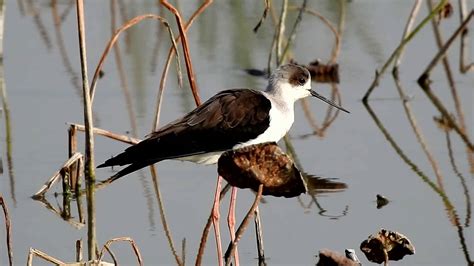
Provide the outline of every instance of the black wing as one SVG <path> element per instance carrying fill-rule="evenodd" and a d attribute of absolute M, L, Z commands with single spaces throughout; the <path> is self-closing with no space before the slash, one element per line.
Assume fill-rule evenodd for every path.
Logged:
<path fill-rule="evenodd" d="M 128 148 L 122 153 L 108 160 L 97 167 L 132 164 L 114 176 L 116 178 L 137 170 L 146 166 L 165 159 L 170 159 L 212 152 L 224 151 L 230 149 L 236 144 L 255 138 L 266 130 L 270 123 L 269 112 L 272 103 L 258 91 L 247 89 L 233 89 L 220 92 L 182 118 L 177 120 L 150 134 L 146 139 L 135 145 Z"/>

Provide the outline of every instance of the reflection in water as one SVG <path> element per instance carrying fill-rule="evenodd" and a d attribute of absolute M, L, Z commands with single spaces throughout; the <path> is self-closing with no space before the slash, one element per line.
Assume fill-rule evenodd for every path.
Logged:
<path fill-rule="evenodd" d="M 68 6 L 62 14 L 59 14 L 58 9 L 58 4 L 57 0 L 53 0 L 51 4 L 52 17 L 53 17 L 55 32 L 57 44 L 59 50 L 63 65 L 66 71 L 70 78 L 71 83 L 76 92 L 78 96 L 82 97 L 81 85 L 80 80 L 78 74 L 74 69 L 69 58 L 64 41 L 62 30 L 62 23 L 66 17 L 69 13 L 70 6 L 74 6 L 74 1 L 69 1 L 73 4 L 68 5 Z"/>
<path fill-rule="evenodd" d="M 43 22 L 41 15 L 42 12 L 39 9 L 35 4 L 36 1 L 31 0 L 27 0 L 28 11 L 27 13 L 32 15 L 33 17 L 34 23 L 38 30 L 37 32 L 39 33 L 47 49 L 50 50 L 52 49 L 52 42 L 46 27 Z"/>
<path fill-rule="evenodd" d="M 347 184 L 339 181 L 335 178 L 328 178 L 322 177 L 306 174 L 304 174 L 304 178 L 306 182 L 308 190 L 307 193 L 314 196 L 319 195 L 323 195 L 323 194 L 343 192 L 347 188 Z"/>
<path fill-rule="evenodd" d="M 452 148 L 450 135 L 448 131 L 446 131 L 446 140 L 449 154 L 450 162 L 455 173 L 459 178 L 463 189 L 463 194 L 465 195 L 466 201 L 466 214 L 465 227 L 469 227 L 470 223 L 472 209 L 471 202 L 471 198 L 469 192 L 468 186 L 467 186 L 465 178 L 461 172 L 459 171 L 454 158 Z"/>
<path fill-rule="evenodd" d="M 304 203 L 302 196 L 298 197 L 298 201 L 303 208 L 308 211 L 312 208 L 313 203 L 319 211 L 318 212 L 319 215 L 333 219 L 339 219 L 339 218 L 347 215 L 349 208 L 347 204 L 341 212 L 341 214 L 335 215 L 328 214 L 328 210 L 321 205 L 318 201 L 317 197 L 325 194 L 342 192 L 347 188 L 347 184 L 341 182 L 334 178 L 328 178 L 315 176 L 303 173 L 303 177 L 306 182 L 308 190 L 307 193 L 310 199 L 309 203 Z"/>
<path fill-rule="evenodd" d="M 83 217 L 82 201 L 82 197 L 78 197 L 76 198 L 78 209 L 77 208 L 78 214 L 78 220 L 75 220 L 70 211 L 70 205 L 66 205 L 62 205 L 58 199 L 60 197 L 64 198 L 69 197 L 68 195 L 55 193 L 54 195 L 56 204 L 56 208 L 48 201 L 46 197 L 35 198 L 36 202 L 37 201 L 47 209 L 72 226 L 77 229 L 81 229 L 85 225 L 85 221 Z M 61 201 L 64 203 L 64 200 Z M 70 204 L 70 200 L 69 203 Z"/>
<path fill-rule="evenodd" d="M 459 239 L 461 248 L 468 264 L 474 263 L 471 260 L 468 247 L 464 235 L 464 229 L 463 225 L 459 222 L 459 217 L 455 208 L 452 204 L 444 190 L 440 187 L 435 184 L 429 177 L 425 175 L 419 167 L 406 155 L 384 126 L 377 116 L 368 103 L 364 103 L 364 105 L 377 126 L 392 147 L 400 157 L 421 179 L 424 182 L 438 195 L 439 195 L 444 205 L 448 218 L 456 229 Z M 466 202 L 469 206 L 470 201 Z M 466 212 L 471 213 L 470 209 Z"/>
<path fill-rule="evenodd" d="M 461 130 L 464 134 L 468 135 L 467 127 L 465 121 L 464 117 L 464 113 L 459 95 L 457 89 L 452 70 L 450 65 L 448 56 L 443 56 L 441 60 L 442 60 L 443 69 L 447 79 L 455 109 L 458 123 Z M 443 39 L 441 30 L 439 25 L 441 18 L 440 16 L 436 16 L 431 19 L 433 31 L 435 35 L 435 38 L 438 49 L 442 50 L 446 43 Z M 466 147 L 467 156 L 468 162 L 471 168 L 471 173 L 474 173 L 474 153 L 472 147 Z M 432 0 L 425 1 L 429 9 L 433 11 L 433 5 L 434 5 Z"/>
<path fill-rule="evenodd" d="M 436 160 L 432 154 L 426 141 L 424 137 L 421 129 L 418 125 L 414 114 L 412 111 L 411 106 L 409 101 L 403 100 L 402 103 L 405 113 L 415 135 L 417 140 L 431 165 L 435 174 L 438 185 L 442 191 L 444 188 L 443 181 L 443 177 L 440 169 Z M 392 73 L 397 90 L 399 93 L 400 99 L 406 99 L 407 97 L 404 89 L 399 78 L 398 69 L 395 69 Z"/>
<path fill-rule="evenodd" d="M 12 134 L 10 110 L 8 102 L 7 94 L 6 90 L 4 73 L 3 54 L 3 39 L 5 12 L 5 1 L 2 1 L 0 8 L 0 97 L 2 97 L 2 107 L 4 115 L 5 123 L 5 136 L 6 150 L 8 173 L 10 181 L 10 189 L 11 197 L 13 202 L 13 206 L 16 207 L 15 184 L 15 180 L 13 171 L 12 148 Z"/>
<path fill-rule="evenodd" d="M 447 197 L 438 180 L 438 184 L 434 183 L 418 169 L 416 164 L 412 163 L 406 155 L 400 155 L 405 161 L 441 198 L 444 204 L 450 220 L 457 229 L 459 239 L 467 260 L 471 261 L 464 236 L 464 228 L 469 227 L 471 218 L 471 201 L 469 193 L 469 187 L 462 172 L 462 166 L 460 171 L 456 164 L 451 145 L 450 133 L 446 132 L 446 138 L 450 159 L 453 170 L 460 180 L 465 198 L 466 210 L 466 218 L 463 222 L 464 226 L 459 222 L 460 219 Z M 348 210 L 348 205 L 343 209 L 341 215 L 327 215 L 328 212 L 333 213 L 335 211 L 329 211 L 318 202 L 318 196 L 330 193 L 342 192 L 347 189 L 347 185 L 334 179 L 330 179 L 308 176 L 307 181 L 310 188 L 308 198 L 301 196 L 298 200 L 304 209 L 310 209 L 315 205 L 321 215 L 336 218 L 345 215 Z M 53 10 L 53 16 L 56 28 L 56 37 L 58 44 L 58 48 L 62 56 L 64 67 L 71 77 L 72 84 L 78 83 L 77 74 L 73 74 L 73 69 L 64 51 L 64 47 L 60 30 L 61 22 L 69 15 L 75 1 L 69 0 L 65 9 L 59 12 L 53 9 L 57 2 L 52 0 Z M 249 49 L 260 43 L 251 41 L 245 42 L 231 41 L 232 55 L 231 59 L 239 65 L 247 67 L 257 65 L 257 53 L 258 49 Z M 209 41 L 203 40 L 203 49 L 214 51 L 216 47 L 219 43 L 217 41 L 221 25 L 213 23 L 219 14 L 218 9 L 209 9 L 211 19 L 201 20 L 208 22 L 199 24 L 199 31 L 198 38 L 208 39 Z M 241 8 L 236 7 L 233 10 L 238 12 L 230 13 L 232 21 L 237 21 L 237 23 L 231 23 L 232 26 L 228 32 L 233 39 L 240 40 L 249 38 L 254 41 L 255 39 L 245 35 L 251 32 L 247 29 L 243 30 L 246 24 L 244 19 L 246 11 Z M 338 112 L 333 112 L 332 108 L 328 108 L 323 122 L 309 119 L 309 116 L 313 114 L 308 106 L 307 102 L 302 102 L 304 110 L 309 122 L 313 127 L 315 134 L 308 134 L 308 136 L 318 135 L 323 137 L 325 131 L 336 118 Z M 56 206 L 44 203 L 45 207 L 51 210 L 56 209 L 55 213 L 63 219 L 69 222 L 66 218 L 74 216 L 69 206 L 73 202 L 66 197 L 57 199 Z M 148 215 L 151 228 L 154 229 L 154 209 L 153 200 L 149 195 L 154 192 L 151 192 L 150 182 L 141 175 L 149 212 Z M 127 18 L 134 6 L 123 3 L 127 1 L 119 0 L 121 16 L 124 21 Z M 185 90 L 180 90 L 182 97 L 183 110 L 188 108 L 193 105 L 188 94 Z M 29 3 L 31 8 L 26 8 L 28 13 L 28 9 L 35 10 L 34 1 L 17 0 L 21 13 L 24 14 L 24 10 L 23 3 Z M 133 41 L 129 32 L 125 33 L 126 46 L 123 50 L 129 52 Z M 333 100 L 339 100 L 341 98 L 336 84 L 332 85 L 331 95 Z M 7 132 L 7 151 L 11 151 L 11 136 L 10 127 L 8 120 L 6 128 Z M 44 27 L 37 10 L 31 13 L 35 15 L 34 20 L 38 28 Z M 325 5 L 335 5 L 328 9 L 333 12 L 333 17 L 336 17 L 337 10 L 336 1 L 329 1 Z M 15 196 L 13 170 L 10 173 L 12 197 L 14 200 Z M 163 36 L 157 34 L 156 51 L 161 50 L 159 42 Z M 47 35 L 43 39 L 49 49 L 51 45 L 44 39 L 50 39 Z M 393 148 L 402 153 L 400 147 L 395 144 Z M 254 82 L 254 79 L 243 79 L 243 82 Z M 377 39 L 370 39 L 364 38 L 364 41 L 372 42 Z M 6 117 L 9 117 L 8 109 L 4 107 Z M 142 98 L 143 102 L 139 102 L 139 106 L 144 106 L 145 101 Z M 78 197 L 77 201 L 79 210 L 81 201 Z M 382 49 L 377 49 L 376 54 L 381 54 Z M 384 48 L 376 42 L 376 48 Z M 130 109 L 132 113 L 134 110 L 130 101 Z M 129 101 L 128 96 L 124 96 L 129 106 Z M 338 2 L 345 5 L 346 1 L 342 0 Z M 309 198 L 311 200 L 307 203 L 303 201 Z M 9 171 L 13 165 L 9 162 Z M 2 100 L 6 101 L 6 93 Z M 215 56 L 212 52 L 209 58 Z M 81 216 L 79 211 L 79 220 L 82 220 Z M 136 117 L 133 113 L 129 117 Z M 375 55 L 375 61 L 379 60 Z M 8 160 L 11 162 L 11 154 Z M 449 188 L 449 182 L 445 185 Z M 365 49 L 374 48 L 372 46 Z M 374 55 L 372 51 L 369 55 Z M 117 53 L 119 57 L 121 53 Z M 121 60 L 116 58 L 116 61 Z"/>

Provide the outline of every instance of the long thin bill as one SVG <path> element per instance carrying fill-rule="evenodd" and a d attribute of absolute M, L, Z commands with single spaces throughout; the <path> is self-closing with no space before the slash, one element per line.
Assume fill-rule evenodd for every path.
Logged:
<path fill-rule="evenodd" d="M 334 107 L 338 108 L 338 109 L 347 113 L 351 113 L 350 112 L 343 108 L 337 105 L 337 104 L 330 100 L 324 97 L 313 90 L 310 90 L 311 95 L 321 100 Z"/>

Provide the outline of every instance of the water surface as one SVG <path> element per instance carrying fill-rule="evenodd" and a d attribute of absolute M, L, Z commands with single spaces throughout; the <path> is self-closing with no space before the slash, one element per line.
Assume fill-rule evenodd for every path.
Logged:
<path fill-rule="evenodd" d="M 398 231 L 408 236 L 416 247 L 416 253 L 393 265 L 466 265 L 474 244 L 470 200 L 474 182 L 464 144 L 456 133 L 450 132 L 449 139 L 456 168 L 451 163 L 446 134 L 432 120 L 439 113 L 417 84 L 416 80 L 437 51 L 430 24 L 419 34 L 407 48 L 400 70 L 401 81 L 411 99 L 410 103 L 418 124 L 442 174 L 445 194 L 455 210 L 447 210 L 446 203 L 397 153 L 384 136 L 360 100 L 372 81 L 375 69 L 380 68 L 399 42 L 411 4 L 404 1 L 356 1 L 345 4 L 345 26 L 339 58 L 342 104 L 351 114 L 340 114 L 326 131 L 324 137 L 315 136 L 300 104 L 296 105 L 296 120 L 289 136 L 304 171 L 313 175 L 334 178 L 348 186 L 344 191 L 290 199 L 267 197 L 260 207 L 263 224 L 266 257 L 269 265 L 316 264 L 318 249 L 327 248 L 341 252 L 346 248 L 355 248 L 364 265 L 369 263 L 357 247 L 366 237 L 382 228 Z M 12 170 L 8 172 L 6 130 L 2 116 L 2 157 L 4 171 L 0 179 L 0 190 L 10 208 L 12 221 L 15 264 L 25 264 L 29 247 L 37 248 L 64 261 L 74 261 L 75 240 L 88 238 L 86 228 L 77 229 L 30 198 L 67 158 L 67 123 L 83 123 L 75 11 L 72 1 L 59 1 L 53 8 L 49 1 L 21 1 L 7 1 L 4 47 L 5 80 L 11 119 Z M 231 2 L 216 1 L 196 20 L 189 33 L 190 49 L 202 100 L 225 88 L 244 87 L 264 88 L 266 80 L 245 74 L 243 68 L 265 68 L 274 30 L 268 17 L 257 34 L 251 32 L 263 11 L 263 1 Z M 94 104 L 94 125 L 120 134 L 135 134 L 140 139 L 151 131 L 157 89 L 165 56 L 169 47 L 166 34 L 153 20 L 131 29 L 120 41 L 120 53 L 131 100 L 133 123 L 130 118 L 115 58 L 111 53 L 104 67 L 105 76 L 99 81 Z M 100 245 L 113 237 L 128 236 L 134 239 L 139 247 L 146 264 L 175 264 L 163 229 L 156 197 L 149 171 L 145 169 L 121 179 L 96 193 L 98 241 Z M 186 263 L 193 263 L 203 228 L 211 209 L 217 174 L 216 166 L 202 166 L 174 161 L 164 161 L 158 165 L 159 183 L 167 220 L 176 247 L 186 238 Z M 388 72 L 372 96 L 371 107 L 409 160 L 432 182 L 436 183 L 436 177 L 411 128 L 391 76 Z M 331 32 L 316 18 L 305 15 L 292 50 L 294 58 L 302 64 L 318 58 L 327 63 L 333 43 Z M 86 1 L 86 23 L 90 76 L 111 34 L 110 2 L 106 1 Z M 187 84 L 180 90 L 172 70 L 165 93 L 161 119 L 162 124 L 174 120 L 195 107 Z M 457 42 L 448 53 L 467 125 L 472 139 L 474 76 L 458 74 L 458 51 Z M 158 9 L 152 1 L 126 2 L 117 7 L 118 21 L 145 13 L 164 13 L 169 20 L 174 20 L 166 11 Z M 100 163 L 126 148 L 126 144 L 96 136 L 95 161 Z M 249 228 L 239 246 L 241 262 L 246 265 L 257 263 L 254 230 Z M 442 67 L 438 66 L 432 76 L 434 90 L 454 114 L 453 103 Z M 339 17 L 338 1 L 312 1 L 310 5 L 336 24 Z M 238 193 L 237 220 L 241 220 L 254 198 L 253 192 L 242 190 Z M 320 101 L 309 99 L 307 104 L 316 121 L 321 123 L 328 107 Z M 127 245 L 118 244 L 115 249 L 122 265 L 136 263 Z M 215 246 L 211 233 L 204 259 L 205 264 L 216 264 Z M 458 24 L 457 14 L 442 23 L 446 39 Z M 376 209 L 375 194 L 381 194 L 392 200 L 387 207 Z M 331 96 L 331 85 L 313 83 L 313 87 L 323 95 Z M 179 3 L 185 17 L 189 17 L 198 4 Z M 56 208 L 63 199 L 49 192 L 47 200 Z M 114 173 L 111 169 L 101 169 L 97 171 L 98 179 L 105 179 Z M 222 223 L 223 243 L 227 247 L 228 237 L 224 218 Z M 60 27 L 54 27 L 55 11 L 62 19 Z M 221 210 L 225 218 L 228 201 L 226 197 Z M 423 6 L 420 16 L 427 15 Z M 80 151 L 83 142 L 80 134 Z M 296 17 L 291 13 L 290 22 Z"/>

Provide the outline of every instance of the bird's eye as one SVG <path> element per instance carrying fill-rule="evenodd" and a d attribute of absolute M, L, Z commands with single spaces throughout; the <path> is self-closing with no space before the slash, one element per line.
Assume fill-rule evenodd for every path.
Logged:
<path fill-rule="evenodd" d="M 306 79 L 304 78 L 299 78 L 298 81 L 300 85 L 304 85 L 306 83 Z"/>

